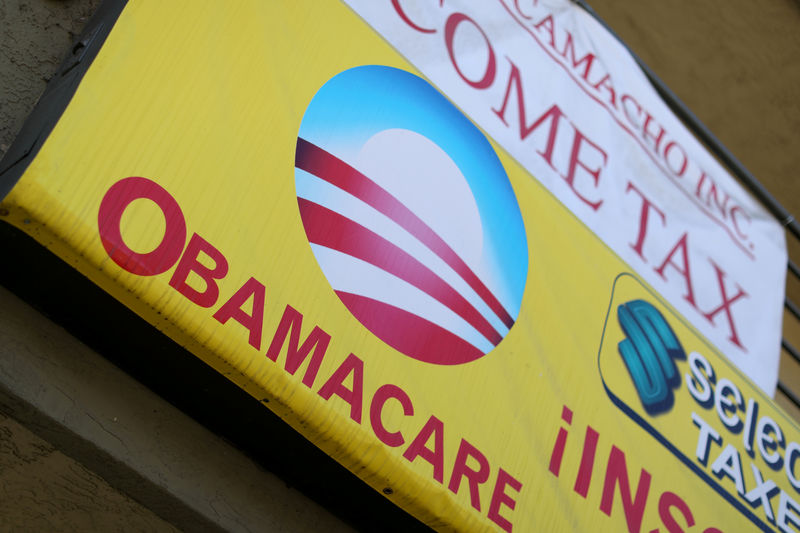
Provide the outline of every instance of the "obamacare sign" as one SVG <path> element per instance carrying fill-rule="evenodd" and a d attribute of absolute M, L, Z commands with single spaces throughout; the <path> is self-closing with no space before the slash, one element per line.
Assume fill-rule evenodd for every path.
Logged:
<path fill-rule="evenodd" d="M 434 529 L 476 531 L 590 530 L 595 531 L 797 531 L 800 523 L 800 431 L 762 390 L 775 386 L 772 371 L 749 375 L 741 367 L 767 368 L 780 292 L 752 280 L 781 278 L 782 241 L 776 226 L 635 81 L 605 70 L 617 64 L 583 49 L 595 27 L 569 4 L 460 6 L 445 2 L 298 3 L 286 8 L 258 1 L 203 5 L 127 3 L 70 102 L 36 155 L 13 182 L 6 180 L 0 218 L 34 237 L 161 331 L 235 383 L 375 489 Z"/>

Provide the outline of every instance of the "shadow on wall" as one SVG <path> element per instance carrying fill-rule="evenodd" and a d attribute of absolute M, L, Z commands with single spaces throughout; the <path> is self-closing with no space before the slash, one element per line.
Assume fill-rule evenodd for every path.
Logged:
<path fill-rule="evenodd" d="M 70 48 L 74 40 L 101 2 L 101 0 L 4 0 L 0 2 L 0 159 L 5 154 L 25 120 L 44 90 L 47 83 Z"/>

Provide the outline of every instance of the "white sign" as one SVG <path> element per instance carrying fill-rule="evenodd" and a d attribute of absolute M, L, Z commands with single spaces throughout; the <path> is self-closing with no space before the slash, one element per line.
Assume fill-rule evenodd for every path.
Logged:
<path fill-rule="evenodd" d="M 426 1 L 392 1 L 345 0 L 360 15 L 577 216 L 764 390 L 773 395 L 777 381 L 787 255 L 782 227 L 714 159 L 662 101 L 625 48 L 584 10 L 566 0 Z"/>

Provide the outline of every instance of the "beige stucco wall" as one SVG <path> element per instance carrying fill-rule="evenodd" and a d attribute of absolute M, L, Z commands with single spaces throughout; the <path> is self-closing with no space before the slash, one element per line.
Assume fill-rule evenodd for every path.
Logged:
<path fill-rule="evenodd" d="M 100 4 L 100 0 L 1 0 L 0 5 L 0 159 L 4 155 L 28 115 L 44 90 L 48 81 L 70 49 L 74 39 Z"/>
<path fill-rule="evenodd" d="M 177 530 L 144 506 L 109 485 L 102 477 L 66 455 L 15 420 L 5 415 L 0 406 L 0 531 L 134 531 L 171 532 Z"/>

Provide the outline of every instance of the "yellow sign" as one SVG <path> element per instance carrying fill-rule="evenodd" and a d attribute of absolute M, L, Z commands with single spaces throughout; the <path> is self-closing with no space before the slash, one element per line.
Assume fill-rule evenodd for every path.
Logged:
<path fill-rule="evenodd" d="M 797 442 L 797 426 L 758 389 L 751 386 L 736 368 L 716 356 L 708 343 L 697 337 L 682 319 L 674 315 L 632 275 L 622 274 L 616 280 L 598 360 L 599 372 L 608 398 L 615 407 L 649 435 L 648 443 L 658 443 L 682 463 L 681 476 L 691 472 L 697 478 L 691 490 L 683 489 L 687 482 L 670 481 L 668 490 L 658 497 L 659 513 L 666 529 L 672 531 L 668 524 L 681 524 L 681 528 L 703 524 L 695 502 L 705 506 L 707 501 L 725 502 L 732 507 L 730 517 L 734 519 L 728 526 L 716 512 L 703 519 L 715 527 L 701 531 L 734 531 L 742 529 L 747 519 L 757 528 L 768 531 L 777 525 L 781 531 L 796 531 L 800 524 L 800 510 L 795 493 L 800 490 L 795 463 L 800 453 L 800 446 Z M 582 457 L 593 456 L 598 432 L 590 427 L 586 432 Z M 618 450 L 609 455 L 606 476 L 620 466 L 614 462 L 625 455 Z M 575 491 L 581 492 L 588 467 L 581 463 L 575 482 Z M 647 486 L 653 478 L 647 469 L 642 469 L 638 484 Z M 632 500 L 629 504 L 637 520 L 643 507 Z M 709 493 L 702 497 L 701 487 Z"/>
<path fill-rule="evenodd" d="M 690 531 L 797 530 L 800 523 L 799 429 L 629 270 L 627 266 L 345 5 L 305 2 L 285 6 L 267 2 L 160 4 L 129 2 L 56 127 L 2 205 L 5 220 L 27 232 L 133 310 L 266 405 L 323 450 L 403 508 L 434 528 L 468 531 Z"/>

